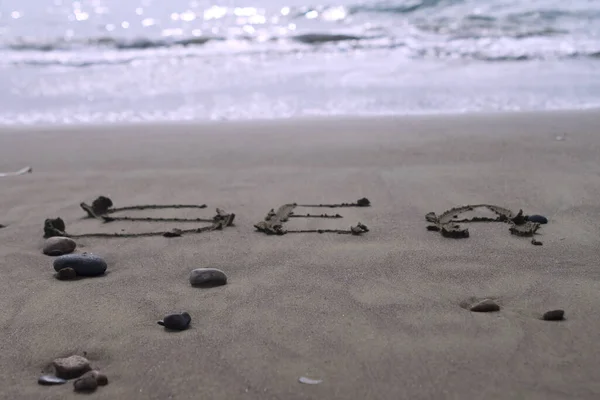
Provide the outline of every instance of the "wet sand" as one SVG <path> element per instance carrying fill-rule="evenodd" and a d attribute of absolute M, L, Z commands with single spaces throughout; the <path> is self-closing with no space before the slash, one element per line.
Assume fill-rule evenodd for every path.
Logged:
<path fill-rule="evenodd" d="M 30 164 L 34 173 L 0 178 L 0 251 L 1 399 L 69 399 L 83 396 L 73 392 L 72 384 L 46 388 L 35 383 L 43 368 L 55 358 L 83 353 L 107 375 L 110 383 L 92 396 L 99 399 L 559 399 L 597 399 L 600 395 L 600 282 L 600 113 L 593 111 L 426 117 L 302 120 L 194 125 L 110 126 L 0 129 L 0 171 L 16 171 Z M 79 205 L 101 195 L 109 196 L 118 207 L 139 204 L 207 204 L 204 210 L 148 210 L 127 214 L 133 216 L 211 218 L 217 207 L 236 214 L 235 227 L 172 238 L 79 238 L 77 251 L 102 255 L 109 265 L 105 276 L 74 281 L 56 280 L 51 258 L 42 254 L 44 219 L 62 217 L 70 233 L 133 232 L 190 227 L 184 223 L 117 221 L 105 224 L 85 216 Z M 536 236 L 543 246 L 533 246 L 529 239 L 511 235 L 505 223 L 469 223 L 470 238 L 454 240 L 426 230 L 425 214 L 467 204 L 491 204 L 549 217 Z M 365 196 L 372 206 L 323 210 L 344 216 L 340 219 L 292 219 L 285 226 L 291 229 L 347 229 L 361 221 L 370 231 L 359 236 L 311 233 L 268 236 L 252 226 L 285 203 L 351 203 Z M 227 273 L 228 285 L 206 289 L 192 287 L 188 280 L 191 269 L 216 267 Z M 190 330 L 168 333 L 156 323 L 166 315 L 186 310 L 192 317 Z M 502 307 L 498 313 L 473 313 L 460 306 L 472 299 L 491 298 Z M 568 319 L 560 322 L 540 321 L 541 312 L 562 307 Z M 315 386 L 298 383 L 301 376 L 323 381 Z"/>

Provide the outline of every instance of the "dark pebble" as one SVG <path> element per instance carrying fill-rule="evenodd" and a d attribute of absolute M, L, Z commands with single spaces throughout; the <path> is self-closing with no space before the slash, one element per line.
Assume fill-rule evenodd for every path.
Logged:
<path fill-rule="evenodd" d="M 500 310 L 500 306 L 492 300 L 488 299 L 485 299 L 475 304 L 470 307 L 470 311 L 475 312 L 495 312 Z"/>
<path fill-rule="evenodd" d="M 109 385 L 108 384 L 108 379 L 106 375 L 99 371 L 95 370 L 89 372 L 86 374 L 91 374 L 96 380 L 98 385 L 101 386 Z"/>
<path fill-rule="evenodd" d="M 542 224 L 546 224 L 548 223 L 548 219 L 546 217 L 539 215 L 529 215 L 527 219 L 532 222 Z"/>
<path fill-rule="evenodd" d="M 54 261 L 54 268 L 57 272 L 65 268 L 71 268 L 80 276 L 96 276 L 104 274 L 107 268 L 107 264 L 101 257 L 87 253 L 83 253 L 81 254 L 70 254 L 57 257 Z"/>
<path fill-rule="evenodd" d="M 67 382 L 66 380 L 53 375 L 43 375 L 38 378 L 38 383 L 42 385 L 58 385 L 63 384 Z"/>
<path fill-rule="evenodd" d="M 556 309 L 558 310 L 553 310 L 545 312 L 542 317 L 543 320 L 548 321 L 559 321 L 564 319 L 564 310 L 560 309 Z"/>
<path fill-rule="evenodd" d="M 76 279 L 77 275 L 74 269 L 70 268 L 64 268 L 57 272 L 56 277 L 57 279 L 62 280 L 71 280 Z"/>
<path fill-rule="evenodd" d="M 225 285 L 227 282 L 227 278 L 226 274 L 222 271 L 218 269 L 214 268 L 199 268 L 191 271 L 190 277 L 189 279 L 192 286 L 204 287 L 208 287 Z"/>
<path fill-rule="evenodd" d="M 179 314 L 172 314 L 167 316 L 162 320 L 157 323 L 162 326 L 163 326 L 167 329 L 181 331 L 185 330 L 189 327 L 191 320 L 191 316 L 186 312 Z"/>
<path fill-rule="evenodd" d="M 98 382 L 93 374 L 88 373 L 83 376 L 75 381 L 73 385 L 76 392 L 92 392 L 96 390 L 98 386 Z"/>
<path fill-rule="evenodd" d="M 538 241 L 534 239 L 532 239 L 531 243 L 536 246 L 541 246 L 544 244 L 540 241 Z"/>
<path fill-rule="evenodd" d="M 440 227 L 436 225 L 430 225 L 425 228 L 429 231 L 434 231 L 438 232 L 440 231 Z"/>

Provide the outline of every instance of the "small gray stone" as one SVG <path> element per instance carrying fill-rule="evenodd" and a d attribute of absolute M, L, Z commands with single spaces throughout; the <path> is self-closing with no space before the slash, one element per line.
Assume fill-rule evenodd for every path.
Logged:
<path fill-rule="evenodd" d="M 96 380 L 98 385 L 100 386 L 104 386 L 108 384 L 108 379 L 106 375 L 101 372 L 97 370 L 93 370 L 85 374 L 91 374 Z"/>
<path fill-rule="evenodd" d="M 485 299 L 472 305 L 469 309 L 473 312 L 495 312 L 500 310 L 500 306 L 492 300 L 488 299 Z"/>
<path fill-rule="evenodd" d="M 70 280 L 74 279 L 78 276 L 77 275 L 74 269 L 70 268 L 64 268 L 59 271 L 58 271 L 56 275 L 57 279 L 62 280 Z"/>
<path fill-rule="evenodd" d="M 72 253 L 75 249 L 76 245 L 75 241 L 66 237 L 57 236 L 46 239 L 43 249 L 43 253 L 50 256 L 60 256 L 66 254 Z"/>
<path fill-rule="evenodd" d="M 543 314 L 542 319 L 546 321 L 559 321 L 564 319 L 564 310 L 560 309 L 555 309 L 557 310 L 552 310 L 548 311 Z"/>
<path fill-rule="evenodd" d="M 189 279 L 192 286 L 203 287 L 209 287 L 225 285 L 227 282 L 227 278 L 226 274 L 222 271 L 218 269 L 214 268 L 199 268 L 191 271 L 190 277 Z"/>
<path fill-rule="evenodd" d="M 92 369 L 89 362 L 85 357 L 74 355 L 69 357 L 56 359 L 52 362 L 57 376 L 64 379 L 72 379 L 77 378 Z"/>
<path fill-rule="evenodd" d="M 157 323 L 162 326 L 163 326 L 167 329 L 181 331 L 185 330 L 189 327 L 191 320 L 191 316 L 186 312 L 179 314 L 172 314 L 167 316 L 162 320 Z"/>
<path fill-rule="evenodd" d="M 77 392 L 92 392 L 96 390 L 98 386 L 97 380 L 95 376 L 89 372 L 88 372 L 74 382 L 74 390 Z"/>
<path fill-rule="evenodd" d="M 67 382 L 66 380 L 53 375 L 43 375 L 38 378 L 38 383 L 41 385 L 58 385 L 63 384 Z"/>
<path fill-rule="evenodd" d="M 54 268 L 57 272 L 65 268 L 73 268 L 78 276 L 96 276 L 104 274 L 107 268 L 107 264 L 101 257 L 88 253 L 83 253 L 81 254 L 70 254 L 57 257 L 54 261 Z"/>

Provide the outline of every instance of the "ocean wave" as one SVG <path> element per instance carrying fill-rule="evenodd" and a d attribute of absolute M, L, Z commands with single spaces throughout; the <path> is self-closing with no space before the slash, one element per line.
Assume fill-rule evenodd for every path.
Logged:
<path fill-rule="evenodd" d="M 208 36 L 199 37 L 195 36 L 183 38 L 173 40 L 145 38 L 125 39 L 109 37 L 103 37 L 67 40 L 60 38 L 53 41 L 19 40 L 7 43 L 4 47 L 14 51 L 33 51 L 48 52 L 58 50 L 76 50 L 84 48 L 107 48 L 117 50 L 129 50 L 136 49 L 140 50 L 180 46 L 197 46 L 205 44 L 211 41 L 221 41 L 226 39 L 222 37 Z"/>
<path fill-rule="evenodd" d="M 407 59 L 428 61 L 437 60 L 453 62 L 458 60 L 465 61 L 493 63 L 537 61 L 587 59 L 596 61 L 600 59 L 600 49 L 594 49 L 587 51 L 574 51 L 570 50 L 558 51 L 519 52 L 518 49 L 491 49 L 487 51 L 482 51 L 478 49 L 468 50 L 458 47 L 453 49 L 444 47 L 414 48 L 402 42 L 373 44 L 366 44 L 358 42 L 348 47 L 344 47 L 339 50 L 344 53 L 352 50 L 367 51 L 401 51 Z M 169 59 L 174 60 L 190 58 L 194 59 L 215 61 L 220 57 L 230 57 L 228 55 L 198 52 L 165 52 L 160 55 L 138 51 L 133 53 L 121 54 L 90 53 L 73 55 L 67 53 L 55 54 L 49 54 L 45 57 L 36 57 L 35 53 L 14 59 L 4 65 L 40 67 L 60 67 L 79 68 L 131 64 L 141 62 L 153 62 L 159 59 Z M 295 57 L 303 51 L 296 48 L 289 48 L 286 52 L 280 49 L 264 50 L 250 50 L 238 52 L 236 56 L 245 57 L 260 57 L 271 56 L 275 57 L 290 56 Z M 307 53 L 313 54 L 325 51 L 329 53 L 330 49 L 320 49 L 314 48 L 303 50 Z"/>
<path fill-rule="evenodd" d="M 310 33 L 306 34 L 303 34 L 292 36 L 292 39 L 298 42 L 310 44 L 315 44 L 333 42 L 337 42 L 353 40 L 359 40 L 363 39 L 363 37 L 356 35 L 337 34 L 317 33 Z"/>
<path fill-rule="evenodd" d="M 174 47 L 201 46 L 209 42 L 224 41 L 229 40 L 234 41 L 242 39 L 246 42 L 262 42 L 250 36 L 229 38 L 213 36 L 194 36 L 170 40 L 145 38 L 125 39 L 107 37 L 91 38 L 83 40 L 69 40 L 59 39 L 52 41 L 21 40 L 6 44 L 5 48 L 15 51 L 28 51 L 49 52 L 57 50 L 76 50 L 84 48 L 108 48 L 116 50 L 139 50 Z M 271 42 L 287 40 L 305 44 L 314 45 L 347 41 L 356 41 L 381 37 L 370 35 L 358 35 L 334 33 L 307 33 L 270 38 Z"/>
<path fill-rule="evenodd" d="M 169 29 L 157 28 L 153 31 L 141 28 L 114 30 L 108 32 L 95 26 L 76 32 L 51 31 L 42 38 L 16 36 L 6 29 L 0 42 L 0 51 L 6 55 L 0 64 L 61 65 L 86 66 L 116 62 L 120 63 L 170 52 L 167 56 L 182 57 L 181 49 L 191 49 L 193 57 L 263 53 L 334 52 L 339 51 L 381 49 L 400 50 L 409 58 L 469 59 L 489 62 L 581 58 L 597 59 L 600 52 L 600 7 L 581 3 L 569 8 L 554 0 L 532 0 L 528 3 L 498 0 L 389 0 L 366 4 L 348 5 L 283 7 L 270 10 L 263 9 L 241 10 L 229 7 L 217 7 L 219 13 L 190 24 L 179 22 L 180 14 L 169 14 L 168 23 L 178 28 Z M 261 22 L 253 24 L 244 13 L 250 13 Z M 99 52 L 109 53 L 106 57 L 97 57 Z M 28 33 L 31 25 L 23 25 Z M 47 55 L 58 52 L 56 57 Z M 52 32 L 59 33 L 54 39 Z"/>
<path fill-rule="evenodd" d="M 374 41 L 383 40 L 389 43 L 403 42 L 407 39 L 395 35 L 384 29 L 374 34 L 358 34 L 314 32 L 280 36 L 272 36 L 267 39 L 248 36 L 234 36 L 230 37 L 212 36 L 201 36 L 183 37 L 175 39 L 153 38 L 143 38 L 125 39 L 105 36 L 93 38 L 65 40 L 61 38 L 53 41 L 44 40 L 40 41 L 19 39 L 5 44 L 3 48 L 17 52 L 42 52 L 88 50 L 149 50 L 163 48 L 200 47 L 209 43 L 223 42 L 223 50 L 227 53 L 227 47 L 233 43 L 242 42 L 251 45 L 263 46 L 266 41 L 275 45 L 283 43 L 296 43 L 309 46 L 332 45 L 345 42 L 353 42 L 367 50 Z M 568 31 L 549 27 L 508 30 L 504 28 L 497 29 L 457 25 L 449 26 L 441 22 L 417 23 L 420 32 L 444 36 L 443 40 L 449 44 L 456 40 L 511 39 L 517 40 L 524 39 L 553 37 L 565 35 Z M 417 39 L 407 38 L 410 40 L 418 45 Z M 373 48 L 380 48 L 379 44 L 375 43 Z M 286 51 L 288 47 L 282 46 L 282 52 Z"/>
<path fill-rule="evenodd" d="M 403 4 L 396 4 L 399 2 L 384 1 L 386 2 L 377 2 L 373 4 L 363 5 L 358 5 L 350 7 L 349 8 L 351 14 L 368 13 L 399 14 L 404 14 L 411 13 L 425 9 L 438 8 L 444 6 L 448 6 L 463 2 L 460 0 L 426 0 L 414 1 L 409 0 L 401 3 Z"/>

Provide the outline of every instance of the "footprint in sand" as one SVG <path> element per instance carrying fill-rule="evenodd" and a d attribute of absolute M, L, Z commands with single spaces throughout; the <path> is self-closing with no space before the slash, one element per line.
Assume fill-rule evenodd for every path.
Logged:
<path fill-rule="evenodd" d="M 486 298 L 471 297 L 460 303 L 460 306 L 466 310 L 477 313 L 499 312 L 499 311 L 516 314 L 540 320 L 549 321 L 561 321 L 565 319 L 565 312 L 561 309 L 554 309 L 546 311 L 542 313 L 528 310 L 502 306 L 498 298 L 484 297 Z"/>

